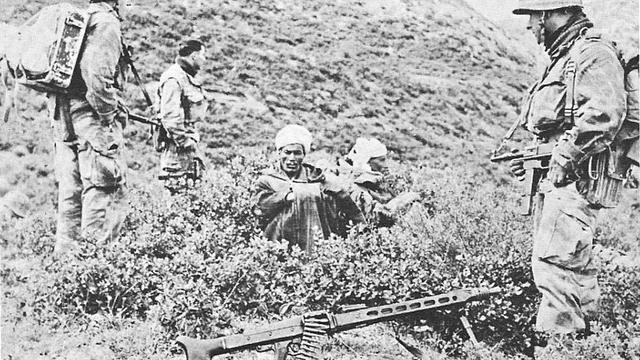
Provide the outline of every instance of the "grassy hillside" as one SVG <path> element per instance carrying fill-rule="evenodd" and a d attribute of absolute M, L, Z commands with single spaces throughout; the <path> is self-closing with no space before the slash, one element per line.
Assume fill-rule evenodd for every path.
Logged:
<path fill-rule="evenodd" d="M 496 137 L 514 116 L 521 93 L 529 79 L 530 62 L 514 49 L 514 41 L 470 9 L 454 1 L 361 2 L 351 1 L 321 2 L 309 1 L 273 3 L 236 1 L 212 2 L 188 9 L 168 1 L 158 1 L 159 6 L 139 5 L 125 18 L 125 36 L 135 47 L 138 66 L 151 87 L 175 55 L 175 47 L 188 37 L 202 37 L 210 45 L 211 63 L 206 66 L 203 81 L 211 88 L 214 110 L 204 126 L 206 144 L 213 150 L 236 145 L 242 146 L 267 145 L 278 127 L 290 122 L 304 123 L 317 134 L 316 149 L 347 150 L 358 135 L 373 135 L 382 138 L 397 155 L 405 159 L 431 159 L 438 162 L 471 157 L 474 161 L 487 153 Z M 48 1 L 32 1 L 12 7 L 1 20 L 17 23 Z M 130 103 L 136 103 L 139 93 L 132 87 L 129 92 Z"/>

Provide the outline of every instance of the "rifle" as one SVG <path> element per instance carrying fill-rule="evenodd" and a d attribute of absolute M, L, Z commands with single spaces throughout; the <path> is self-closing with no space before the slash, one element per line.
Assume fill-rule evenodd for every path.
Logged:
<path fill-rule="evenodd" d="M 513 152 L 500 155 L 493 155 L 490 159 L 491 162 L 500 162 L 518 159 L 523 161 L 523 167 L 525 171 L 525 177 L 522 186 L 522 192 L 521 215 L 531 215 L 534 197 L 537 192 L 537 186 L 543 175 L 545 175 L 549 167 L 549 163 L 551 156 L 551 152 L 554 146 L 554 143 L 545 143 L 536 146 L 525 148 L 524 151 Z"/>
<path fill-rule="evenodd" d="M 326 336 L 360 327 L 391 320 L 404 315 L 421 313 L 426 311 L 486 298 L 501 292 L 500 288 L 473 288 L 455 290 L 448 293 L 393 304 L 367 308 L 360 308 L 342 313 L 318 312 L 313 312 L 297 317 L 281 321 L 263 329 L 241 334 L 212 339 L 202 340 L 181 336 L 176 339 L 177 343 L 183 350 L 188 360 L 210 360 L 213 356 L 266 345 L 277 345 L 284 342 L 284 354 L 279 354 L 276 350 L 276 358 L 285 359 L 289 356 L 294 359 L 318 359 L 322 339 Z M 465 329 L 470 333 L 470 329 L 465 325 Z"/>
<path fill-rule="evenodd" d="M 137 122 L 144 124 L 152 125 L 153 126 L 162 127 L 162 125 L 160 121 L 157 117 L 150 118 L 144 117 L 144 116 L 132 113 L 128 113 L 128 119 Z"/>
<path fill-rule="evenodd" d="M 121 42 L 122 50 L 122 55 L 125 61 L 129 66 L 134 76 L 135 81 L 138 86 L 141 90 L 145 99 L 147 107 L 151 107 L 153 103 L 146 89 L 142 83 L 141 79 L 132 59 L 130 47 L 125 44 L 123 39 Z"/>

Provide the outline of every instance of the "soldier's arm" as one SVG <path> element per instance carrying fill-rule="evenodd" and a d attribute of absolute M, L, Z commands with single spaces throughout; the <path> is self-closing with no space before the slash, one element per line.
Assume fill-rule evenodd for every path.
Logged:
<path fill-rule="evenodd" d="M 184 112 L 181 101 L 182 90 L 177 80 L 173 78 L 170 78 L 162 85 L 160 109 L 162 123 L 171 138 L 179 147 L 183 147 L 191 137 L 185 127 L 184 116 Z"/>
<path fill-rule="evenodd" d="M 89 29 L 83 53 L 80 60 L 81 74 L 87 88 L 86 99 L 99 116 L 106 122 L 112 121 L 116 116 L 118 104 L 118 90 L 114 87 L 116 71 L 121 54 L 121 33 L 119 21 L 115 20 L 98 21 Z"/>
<path fill-rule="evenodd" d="M 624 89 L 623 70 L 614 51 L 604 44 L 594 44 L 585 48 L 576 59 L 578 69 L 575 81 L 575 96 L 578 108 L 576 113 L 574 126 L 558 144 L 558 146 L 554 151 L 554 160 L 564 167 L 569 163 L 574 166 L 581 163 L 594 154 L 603 150 L 612 142 L 623 119 L 626 101 L 626 93 Z"/>

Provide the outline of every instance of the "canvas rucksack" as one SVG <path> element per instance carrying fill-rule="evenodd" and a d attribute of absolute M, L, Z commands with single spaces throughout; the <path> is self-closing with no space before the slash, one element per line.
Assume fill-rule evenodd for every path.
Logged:
<path fill-rule="evenodd" d="M 89 20 L 90 14 L 67 3 L 61 3 L 44 8 L 26 22 L 19 30 L 17 37 L 6 51 L 6 59 L 16 81 L 21 84 L 38 91 L 64 93 L 70 85 L 81 50 Z"/>
<path fill-rule="evenodd" d="M 640 131 L 639 127 L 638 86 L 638 55 L 627 61 L 620 59 L 625 74 L 624 83 L 619 85 L 625 87 L 627 102 L 626 111 L 623 117 L 623 121 L 615 136 L 613 141 L 606 150 L 592 156 L 588 163 L 586 171 L 589 178 L 585 196 L 591 204 L 599 207 L 610 208 L 616 207 L 620 200 L 622 186 L 627 177 L 629 168 L 633 165 L 638 165 L 638 139 Z M 572 124 L 576 112 L 575 85 L 575 75 L 578 70 L 575 58 L 580 46 L 584 45 L 577 42 L 569 53 L 569 59 L 565 68 L 566 96 L 564 111 L 565 118 Z M 585 43 L 591 41 L 601 41 L 609 45 L 617 52 L 615 45 L 603 39 L 597 34 L 592 35 L 588 34 L 578 41 Z"/>

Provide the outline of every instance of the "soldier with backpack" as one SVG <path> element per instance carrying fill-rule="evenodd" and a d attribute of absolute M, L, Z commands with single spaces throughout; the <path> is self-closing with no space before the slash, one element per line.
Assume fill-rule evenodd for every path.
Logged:
<path fill-rule="evenodd" d="M 552 335 L 562 334 L 589 335 L 589 316 L 597 309 L 599 290 L 592 252 L 596 216 L 600 208 L 614 207 L 620 195 L 619 189 L 625 172 L 624 143 L 618 135 L 624 122 L 627 97 L 625 89 L 625 75 L 620 56 L 613 43 L 605 39 L 593 29 L 593 25 L 584 13 L 581 0 L 520 0 L 514 14 L 529 15 L 528 28 L 547 52 L 551 61 L 539 79 L 531 88 L 524 102 L 519 123 L 535 136 L 536 144 L 555 143 L 548 166 L 548 172 L 539 183 L 534 215 L 532 267 L 535 283 L 542 296 L 536 320 L 536 330 Z M 517 176 L 524 175 L 522 160 L 513 160 L 511 164 L 512 172 Z M 634 134 L 637 139 L 637 121 Z"/>
<path fill-rule="evenodd" d="M 173 192 L 185 187 L 189 181 L 197 181 L 202 177 L 203 159 L 198 148 L 200 138 L 196 128 L 196 122 L 203 119 L 208 104 L 201 86 L 195 78 L 196 74 L 204 63 L 206 50 L 204 44 L 198 40 L 189 40 L 179 48 L 177 59 L 161 76 L 158 92 L 158 104 L 160 119 L 162 126 L 154 131 L 154 138 L 157 151 L 161 152 L 159 178 L 164 181 L 165 187 Z"/>
<path fill-rule="evenodd" d="M 125 192 L 126 186 L 123 129 L 127 117 L 119 108 L 119 92 L 123 84 L 121 20 L 117 0 L 90 0 L 88 22 L 82 48 L 69 87 L 65 93 L 49 93 L 49 107 L 54 133 L 56 179 L 58 184 L 58 212 L 55 251 L 60 253 L 75 250 L 79 239 L 83 238 L 98 243 L 112 241 L 118 237 L 127 211 Z"/>

